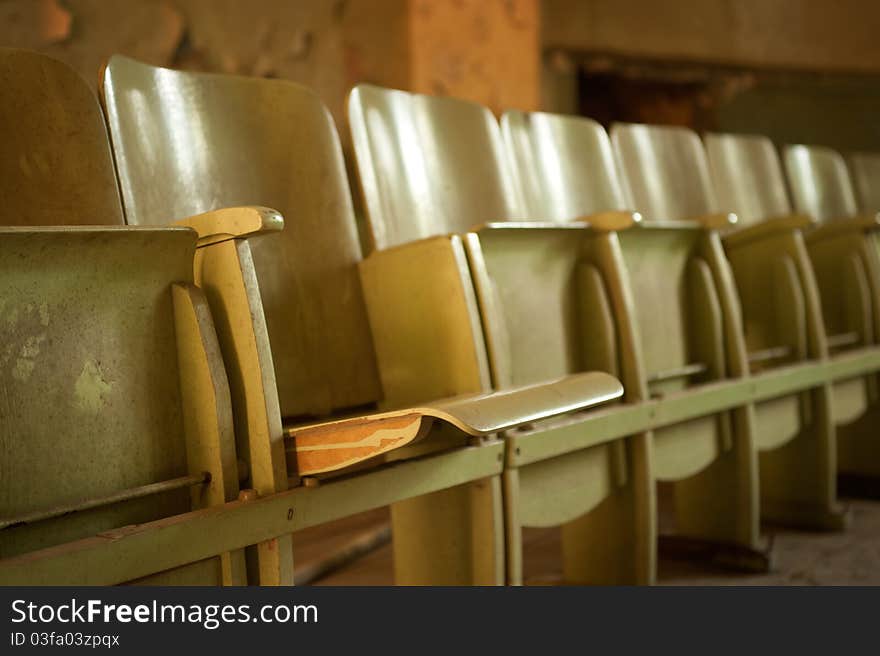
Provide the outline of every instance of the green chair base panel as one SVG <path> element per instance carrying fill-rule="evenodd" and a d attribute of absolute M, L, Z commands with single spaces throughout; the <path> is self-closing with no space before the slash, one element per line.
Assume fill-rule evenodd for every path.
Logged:
<path fill-rule="evenodd" d="M 880 430 L 880 405 L 872 404 L 864 414 L 853 422 L 837 427 L 837 464 L 838 474 L 837 485 L 838 493 L 846 497 L 880 499 Z"/>
<path fill-rule="evenodd" d="M 720 569 L 746 573 L 767 573 L 773 568 L 773 550 L 772 539 L 763 539 L 761 547 L 753 548 L 735 544 L 715 542 L 676 535 L 660 535 L 658 543 L 658 551 L 661 558 L 668 559 L 698 561 Z"/>
<path fill-rule="evenodd" d="M 798 395 L 789 395 L 755 404 L 756 422 L 756 446 L 761 451 L 769 451 L 780 447 L 789 442 L 799 434 L 802 423 L 802 414 L 801 401 Z"/>
<path fill-rule="evenodd" d="M 563 573 L 567 582 L 582 584 L 650 584 L 654 581 L 655 505 L 648 436 L 640 435 L 594 446 L 518 468 L 507 468 L 501 475 L 391 505 L 396 584 L 472 585 L 522 584 L 522 529 L 526 526 L 562 526 Z"/>
<path fill-rule="evenodd" d="M 698 471 L 673 482 L 674 498 L 675 534 L 682 541 L 706 544 L 704 551 L 717 551 L 719 545 L 726 544 L 734 551 L 752 554 L 748 560 L 765 560 L 766 543 L 760 536 L 756 457 L 752 439 L 754 422 L 751 408 L 746 406 L 716 418 L 722 428 L 714 434 L 715 456 L 710 463 Z M 657 439 L 658 430 L 655 434 L 655 457 L 662 440 Z M 746 571 L 754 571 L 750 565 Z"/>
<path fill-rule="evenodd" d="M 850 521 L 848 509 L 836 500 L 836 474 L 827 475 L 829 463 L 833 463 L 834 442 L 821 439 L 823 432 L 819 426 L 813 425 L 783 447 L 760 455 L 761 489 L 761 517 L 765 522 L 794 528 L 823 531 L 837 531 L 846 529 Z M 799 469 L 791 465 L 798 462 Z"/>
<path fill-rule="evenodd" d="M 876 478 L 877 482 L 874 487 L 880 491 L 880 404 L 872 404 L 864 414 L 854 421 L 844 425 L 837 425 L 837 452 L 838 456 L 837 469 L 840 474 L 846 474 L 864 479 Z"/>
<path fill-rule="evenodd" d="M 587 514 L 561 526 L 563 581 L 568 584 L 583 585 L 644 585 L 653 584 L 656 570 L 654 547 L 656 530 L 652 516 L 637 526 L 638 517 L 645 513 L 645 494 L 635 484 L 616 489 Z"/>
<path fill-rule="evenodd" d="M 502 511 L 501 476 L 493 476 L 484 479 L 395 503 L 391 507 L 395 579 L 396 585 L 503 585 L 505 581 L 504 566 L 504 536 Z"/>
<path fill-rule="evenodd" d="M 832 419 L 836 426 L 847 425 L 856 421 L 868 411 L 870 402 L 869 397 L 870 378 L 860 377 L 853 379 L 838 381 L 832 384 Z"/>
<path fill-rule="evenodd" d="M 709 467 L 714 461 L 722 456 L 724 438 L 720 428 L 718 419 L 711 415 L 653 430 L 654 470 L 657 479 L 663 481 L 675 481 L 685 479 L 695 475 Z"/>
<path fill-rule="evenodd" d="M 832 395 L 830 385 L 827 384 L 803 394 L 804 407 L 808 409 L 808 420 L 794 438 L 779 447 L 759 453 L 759 461 L 762 519 L 771 523 L 811 530 L 838 530 L 846 527 L 846 512 L 836 499 L 836 448 L 835 431 L 832 422 Z"/>
<path fill-rule="evenodd" d="M 521 527 L 561 525 L 563 579 L 566 583 L 584 585 L 642 585 L 654 583 L 655 574 L 655 493 L 649 467 L 649 437 L 643 434 L 576 452 L 565 458 L 556 458 L 519 469 L 517 476 L 506 476 L 505 492 L 519 499 L 519 516 L 508 513 L 508 520 L 516 526 L 513 536 L 509 531 L 508 553 L 513 561 L 508 569 L 511 583 L 521 583 Z M 581 480 L 592 482 L 579 484 L 570 465 L 571 455 L 578 461 Z M 561 476 L 562 468 L 569 471 L 570 477 Z M 518 489 L 512 489 L 518 477 Z M 535 503 L 536 498 L 542 498 L 540 505 Z"/>

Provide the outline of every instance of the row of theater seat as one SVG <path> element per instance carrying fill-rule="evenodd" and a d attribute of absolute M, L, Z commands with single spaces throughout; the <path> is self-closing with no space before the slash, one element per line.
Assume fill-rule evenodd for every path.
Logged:
<path fill-rule="evenodd" d="M 291 584 L 295 531 L 375 507 L 391 504 L 396 578 L 399 583 L 516 584 L 522 581 L 521 528 L 562 525 L 563 575 L 577 583 L 652 583 L 657 551 L 656 482 L 674 482 L 677 543 L 706 545 L 726 565 L 757 571 L 771 566 L 760 519 L 819 529 L 844 529 L 848 516 L 835 497 L 838 470 L 866 477 L 880 475 L 880 447 L 871 427 L 877 419 L 880 348 L 880 268 L 872 218 L 856 218 L 846 168 L 820 148 L 792 147 L 785 156 L 796 216 L 773 144 L 759 137 L 696 134 L 680 129 L 618 124 L 609 134 L 589 119 L 508 111 L 499 123 L 486 108 L 466 102 L 359 85 L 349 98 L 349 119 L 364 222 L 358 225 L 337 131 L 319 97 L 291 82 L 170 71 L 114 56 L 100 76 L 102 108 L 83 80 L 58 61 L 28 51 L 0 50 L 0 191 L 2 195 L 0 322 L 0 481 L 0 583 L 141 583 Z"/>

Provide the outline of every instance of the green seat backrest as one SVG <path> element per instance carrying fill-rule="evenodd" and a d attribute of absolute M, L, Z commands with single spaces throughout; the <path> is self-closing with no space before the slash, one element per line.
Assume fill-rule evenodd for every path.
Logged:
<path fill-rule="evenodd" d="M 685 128 L 618 123 L 611 128 L 611 140 L 620 171 L 625 198 L 629 206 L 641 213 L 645 222 L 688 220 L 717 211 L 717 205 L 703 146 L 697 134 Z"/>
<path fill-rule="evenodd" d="M 97 100 L 83 80 L 69 67 L 56 60 L 34 52 L 0 48 L 0 185 L 0 225 L 36 226 L 41 225 L 122 225 L 123 217 L 106 129 Z"/>
<path fill-rule="evenodd" d="M 641 212 L 648 210 L 648 219 L 667 219 L 682 218 L 683 209 L 669 217 L 665 204 L 679 201 L 671 196 L 658 202 L 644 194 L 633 197 L 619 175 L 612 145 L 604 129 L 591 119 L 548 114 L 525 114 L 510 111 L 502 120 L 508 146 L 517 163 L 520 177 L 531 181 L 525 187 L 533 211 L 557 220 L 568 220 L 606 210 L 630 209 Z M 689 331 L 689 262 L 701 232 L 692 225 L 691 229 L 671 230 L 647 230 L 643 226 L 617 232 L 628 286 L 633 299 L 633 316 L 624 320 L 631 321 L 639 338 L 645 371 L 648 376 L 680 369 L 694 362 Z M 641 165 L 635 153 L 632 159 L 633 166 Z M 664 385 L 678 386 L 682 379 Z"/>
<path fill-rule="evenodd" d="M 427 96 L 363 85 L 354 88 L 349 100 L 350 121 L 368 223 L 374 243 L 379 250 L 425 238 L 461 233 L 483 224 L 521 219 L 546 219 L 525 212 L 504 148 L 498 124 L 487 108 L 459 99 Z M 480 302 L 481 323 L 489 346 L 489 361 L 495 387 L 535 383 L 586 369 L 589 364 L 582 352 L 580 324 L 582 312 L 577 279 L 583 232 L 562 228 L 549 230 L 481 228 L 467 242 L 468 260 Z"/>
<path fill-rule="evenodd" d="M 873 213 L 880 212 L 880 153 L 859 152 L 850 154 L 847 158 L 850 173 L 857 192 L 860 211 L 864 213 Z"/>
<path fill-rule="evenodd" d="M 432 236 L 463 232 L 479 224 L 525 217 L 518 192 L 510 173 L 495 118 L 486 107 L 457 99 L 434 97 L 360 84 L 352 90 L 349 105 L 353 139 L 370 232 L 375 248 L 382 249 Z"/>
<path fill-rule="evenodd" d="M 695 360 L 693 344 L 700 338 L 694 331 L 693 310 L 688 291 L 689 265 L 699 246 L 702 235 L 697 225 L 688 229 L 652 230 L 646 234 L 634 229 L 621 234 L 622 250 L 632 282 L 647 371 L 654 372 L 678 368 Z M 646 227 L 672 221 L 690 220 L 715 211 L 715 201 L 702 144 L 695 132 L 682 128 L 617 123 L 612 127 L 610 136 L 627 207 L 639 212 Z"/>
<path fill-rule="evenodd" d="M 821 222 L 855 216 L 858 212 L 855 195 L 845 161 L 839 153 L 830 148 L 820 146 L 790 145 L 784 148 L 784 163 L 794 206 L 798 212 L 812 216 Z"/>
<path fill-rule="evenodd" d="M 770 218 L 785 216 L 791 212 L 783 171 L 774 144 L 766 137 L 758 135 L 742 135 L 711 133 L 705 135 L 704 141 L 719 206 L 736 213 L 741 223 L 746 225 Z"/>
<path fill-rule="evenodd" d="M 626 204 L 617 174 L 613 153 L 605 129 L 591 119 L 537 112 L 506 111 L 501 120 L 502 132 L 523 190 L 529 214 L 546 220 L 567 221 L 592 213 L 625 208 Z"/>
<path fill-rule="evenodd" d="M 287 220 L 282 233 L 253 239 L 253 254 L 272 351 L 282 416 L 324 415 L 338 409 L 374 403 L 380 398 L 380 389 L 356 266 L 361 254 L 341 149 L 331 116 L 312 90 L 286 81 L 181 72 L 146 65 L 118 56 L 111 58 L 103 77 L 103 93 L 127 220 L 131 224 L 157 224 L 226 206 L 259 205 L 276 208 Z"/>
<path fill-rule="evenodd" d="M 178 335 L 175 313 L 184 311 L 173 297 L 173 284 L 192 284 L 196 233 L 187 229 L 128 228 L 0 228 L 0 346 L 0 517 L 13 519 L 191 474 L 196 454 L 188 453 L 187 432 L 193 430 L 181 385 L 196 391 L 200 383 L 178 359 Z M 121 527 L 185 512 L 215 493 L 201 488 L 179 489 L 0 530 L 0 557 L 8 557 Z M 226 451 L 224 467 L 235 471 L 229 403 L 223 375 L 212 422 L 219 422 Z M 184 580 L 218 584 L 222 573 L 218 558 L 189 569 Z M 235 499 L 238 485 L 234 476 L 225 483 L 221 474 L 208 487 L 221 492 L 215 502 Z"/>

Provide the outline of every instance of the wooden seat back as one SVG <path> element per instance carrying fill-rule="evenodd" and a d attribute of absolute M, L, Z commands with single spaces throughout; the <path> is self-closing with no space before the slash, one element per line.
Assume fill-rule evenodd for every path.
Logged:
<path fill-rule="evenodd" d="M 716 190 L 726 205 L 751 224 L 792 214 L 781 164 L 773 143 L 766 137 L 754 135 L 708 134 L 705 142 Z M 863 286 L 866 273 L 862 262 L 854 262 L 852 267 L 844 265 L 849 247 L 838 240 L 837 244 L 826 243 L 811 249 L 811 267 L 816 273 L 816 285 L 822 300 L 825 329 L 830 336 L 856 334 L 860 345 L 871 338 L 865 327 L 871 312 L 869 299 L 861 299 L 862 293 L 839 293 L 844 289 Z M 731 261 L 738 270 L 739 278 L 752 288 L 760 306 L 754 310 L 766 313 L 773 310 L 768 304 L 760 302 L 760 291 L 767 283 L 760 278 L 761 262 L 771 261 L 780 251 L 778 238 L 765 238 L 762 244 L 753 244 L 752 252 L 741 255 L 730 253 Z M 784 324 L 784 317 L 777 317 L 777 324 Z"/>
<path fill-rule="evenodd" d="M 690 314 L 693 303 L 691 257 L 699 245 L 701 234 L 698 225 L 677 224 L 678 230 L 654 230 L 649 227 L 661 223 L 658 219 L 681 218 L 677 216 L 665 216 L 662 209 L 652 213 L 654 221 L 618 232 L 615 237 L 621 257 L 620 265 L 625 273 L 627 292 L 633 299 L 632 306 L 616 320 L 631 322 L 631 330 L 637 335 L 644 368 L 643 383 L 651 386 L 655 392 L 681 389 L 687 386 L 691 377 L 705 378 L 707 368 L 699 356 Z M 631 209 L 642 212 L 627 198 L 608 135 L 600 125 L 590 119 L 539 113 L 508 112 L 502 119 L 506 141 L 522 180 L 534 212 L 555 220 L 571 220 L 601 211 Z"/>
<path fill-rule="evenodd" d="M 188 229 L 125 228 L 4 228 L 0 228 L 0 306 L 3 317 L 0 327 L 0 489 L 0 557 L 5 558 L 235 499 L 239 491 L 227 381 L 206 303 L 192 283 L 196 234 Z M 243 559 L 240 554 L 232 562 L 226 555 L 151 577 L 153 583 L 244 583 Z M 135 561 L 119 572 L 120 582 L 154 573 L 139 571 Z M 162 492 L 141 495 L 143 487 L 158 484 Z"/>
<path fill-rule="evenodd" d="M 603 127 L 590 119 L 537 112 L 506 111 L 501 118 L 502 133 L 523 191 L 529 215 L 547 220 L 564 222 L 598 212 L 626 207 L 610 143 Z"/>
<path fill-rule="evenodd" d="M 610 133 L 614 151 L 619 167 L 624 196 L 628 204 L 641 214 L 646 223 L 695 219 L 719 211 L 703 147 L 698 135 L 687 128 L 620 123 L 613 126 Z"/>
<path fill-rule="evenodd" d="M 16 226 L 63 225 L 123 225 L 122 211 L 106 129 L 97 99 L 79 75 L 63 63 L 35 52 L 0 48 L 0 139 L 3 155 L 0 160 L 0 225 Z"/>
<path fill-rule="evenodd" d="M 857 193 L 860 211 L 865 214 L 880 212 L 880 153 L 872 152 L 857 152 L 850 154 L 847 158 L 848 167 Z"/>
<path fill-rule="evenodd" d="M 251 240 L 255 268 L 266 319 L 282 417 L 325 416 L 337 410 L 376 403 L 381 393 L 356 265 L 361 253 L 340 144 L 330 114 L 311 89 L 285 81 L 182 72 L 156 67 L 115 55 L 109 62 L 103 75 L 103 95 L 128 223 L 139 225 L 162 223 L 226 206 L 259 205 L 276 208 L 289 221 L 281 233 Z"/>
<path fill-rule="evenodd" d="M 369 231 L 374 248 L 382 249 L 432 236 L 464 232 L 472 227 L 491 222 L 525 217 L 518 192 L 510 173 L 495 118 L 487 108 L 467 101 L 416 94 L 368 85 L 358 85 L 350 92 L 349 111 L 355 153 Z"/>
<path fill-rule="evenodd" d="M 353 90 L 349 103 L 350 120 L 368 227 L 378 250 L 455 233 L 466 233 L 460 256 L 468 265 L 469 283 L 475 287 L 494 387 L 534 383 L 593 368 L 615 371 L 613 336 L 607 298 L 603 297 L 605 316 L 593 311 L 582 292 L 579 272 L 585 226 L 542 223 L 539 230 L 535 221 L 547 221 L 547 217 L 530 214 L 525 208 L 505 151 L 498 123 L 487 108 L 465 101 L 360 85 Z M 599 348 L 596 341 L 585 340 L 585 325 L 599 322 L 606 339 Z"/>
<path fill-rule="evenodd" d="M 748 225 L 770 218 L 780 217 L 790 214 L 792 210 L 780 161 L 775 146 L 769 138 L 758 135 L 742 135 L 711 133 L 705 135 L 704 142 L 711 171 L 713 183 L 719 206 L 735 212 L 742 224 Z"/>
<path fill-rule="evenodd" d="M 811 216 L 821 222 L 852 217 L 859 213 L 854 190 L 844 158 L 839 153 L 831 148 L 798 144 L 785 146 L 783 156 L 785 169 L 791 192 L 794 207 L 797 211 Z"/>

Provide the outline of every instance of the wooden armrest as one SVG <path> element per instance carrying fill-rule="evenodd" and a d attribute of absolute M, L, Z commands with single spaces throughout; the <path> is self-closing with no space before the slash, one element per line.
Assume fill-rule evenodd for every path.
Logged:
<path fill-rule="evenodd" d="M 584 223 L 595 230 L 603 232 L 621 231 L 632 227 L 642 221 L 642 217 L 640 213 L 631 211 L 604 211 L 580 217 L 576 220 Z"/>
<path fill-rule="evenodd" d="M 590 229 L 602 232 L 622 231 L 642 222 L 642 216 L 638 212 L 624 211 L 604 211 L 593 214 L 581 216 L 566 222 L 538 221 L 531 221 L 525 220 L 490 222 L 473 227 L 470 232 L 478 232 L 484 230 L 515 230 L 582 229 Z"/>
<path fill-rule="evenodd" d="M 738 218 L 736 214 L 732 213 L 712 213 L 695 217 L 689 219 L 697 222 L 706 228 L 711 229 L 726 229 L 738 224 Z"/>
<path fill-rule="evenodd" d="M 755 224 L 740 227 L 723 235 L 724 244 L 729 248 L 733 248 L 783 233 L 810 227 L 815 224 L 815 220 L 811 217 L 805 215 L 794 214 L 785 216 L 770 218 Z"/>
<path fill-rule="evenodd" d="M 537 421 L 589 408 L 621 397 L 624 391 L 621 383 L 611 375 L 599 371 L 568 376 L 552 382 L 520 387 L 491 393 L 460 396 L 413 407 L 324 423 L 288 428 L 286 432 L 288 458 L 294 457 L 298 474 L 306 475 L 338 470 L 406 445 L 425 436 L 435 421 L 446 423 L 469 435 L 481 436 L 511 429 Z"/>
<path fill-rule="evenodd" d="M 176 221 L 174 225 L 185 226 L 195 229 L 198 234 L 198 248 L 232 239 L 245 238 L 253 236 L 283 230 L 284 220 L 280 213 L 274 209 L 258 206 L 244 206 L 215 210 Z"/>
<path fill-rule="evenodd" d="M 805 235 L 808 241 L 813 242 L 836 237 L 847 233 L 856 232 L 867 232 L 880 228 L 880 214 L 876 215 L 864 216 L 851 218 L 837 219 L 821 223 Z"/>
<path fill-rule="evenodd" d="M 470 228 L 467 232 L 475 233 L 483 232 L 489 230 L 493 231 L 514 230 L 520 231 L 535 230 L 588 230 L 590 226 L 579 220 L 575 220 L 567 222 L 561 222 L 530 220 L 518 220 L 514 221 L 504 221 L 490 222 L 476 225 Z"/>

